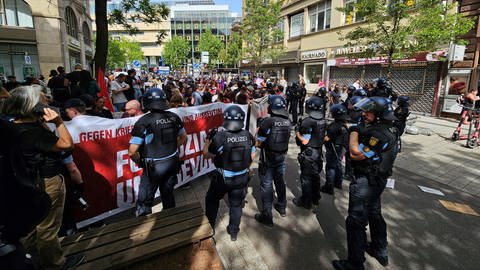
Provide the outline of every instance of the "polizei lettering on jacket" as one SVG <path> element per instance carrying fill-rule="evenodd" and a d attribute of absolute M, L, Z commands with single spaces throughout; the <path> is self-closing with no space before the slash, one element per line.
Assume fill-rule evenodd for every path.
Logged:
<path fill-rule="evenodd" d="M 290 122 L 288 121 L 283 121 L 281 122 L 274 122 L 274 126 L 277 127 L 290 126 Z"/>
<path fill-rule="evenodd" d="M 227 142 L 230 143 L 246 142 L 248 140 L 247 136 L 244 136 L 240 137 L 235 137 L 227 138 Z"/>
<path fill-rule="evenodd" d="M 175 120 L 172 118 L 162 118 L 164 119 L 159 119 L 155 120 L 155 124 L 158 125 L 163 125 L 172 123 Z"/>

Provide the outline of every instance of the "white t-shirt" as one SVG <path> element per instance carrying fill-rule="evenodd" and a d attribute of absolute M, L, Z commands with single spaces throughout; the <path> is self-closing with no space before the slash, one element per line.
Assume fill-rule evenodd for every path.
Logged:
<path fill-rule="evenodd" d="M 115 80 L 111 82 L 112 98 L 112 100 L 114 104 L 123 103 L 127 102 L 127 100 L 123 92 L 123 91 L 116 94 L 112 92 L 114 91 L 112 90 L 117 90 L 125 87 L 129 85 L 125 83 L 126 82 L 120 83 L 116 80 Z"/>

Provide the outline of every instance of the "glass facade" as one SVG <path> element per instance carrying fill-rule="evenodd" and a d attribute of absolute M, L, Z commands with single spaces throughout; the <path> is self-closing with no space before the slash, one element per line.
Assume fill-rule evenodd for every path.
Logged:
<path fill-rule="evenodd" d="M 290 17 L 290 38 L 296 37 L 301 35 L 304 34 L 304 12 L 297 14 Z"/>
<path fill-rule="evenodd" d="M 0 25 L 16 26 L 21 27 L 33 28 L 33 23 L 32 14 L 29 5 L 25 1 L 21 0 L 0 0 Z"/>
<path fill-rule="evenodd" d="M 25 44 L 14 44 L 0 43 L 0 79 L 5 79 L 7 76 L 12 75 L 16 76 L 17 81 L 21 82 L 28 76 L 38 76 L 40 68 L 39 67 L 39 61 L 38 57 L 37 48 L 35 45 Z"/>

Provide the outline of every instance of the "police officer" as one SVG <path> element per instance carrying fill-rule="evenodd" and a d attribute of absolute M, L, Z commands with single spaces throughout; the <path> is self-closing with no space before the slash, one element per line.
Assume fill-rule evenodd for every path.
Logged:
<path fill-rule="evenodd" d="M 351 270 L 364 269 L 363 264 L 365 260 L 364 253 L 366 252 L 384 266 L 388 265 L 386 224 L 381 212 L 381 195 L 385 187 L 387 179 L 392 173 L 392 169 L 396 154 L 396 147 L 398 136 L 398 132 L 391 122 L 396 119 L 387 99 L 380 97 L 372 97 L 364 99 L 354 106 L 363 111 L 364 123 L 350 129 L 350 150 L 355 177 L 350 186 L 348 215 L 346 222 L 348 256 L 347 260 L 333 260 L 333 266 L 338 270 Z M 367 243 L 366 226 L 369 225 L 371 234 L 371 243 Z"/>
<path fill-rule="evenodd" d="M 304 110 L 305 100 L 307 93 L 307 89 L 306 91 L 305 85 L 306 84 L 302 83 L 300 85 L 300 91 L 299 106 L 299 114 L 302 115 L 304 114 Z"/>
<path fill-rule="evenodd" d="M 298 159 L 301 171 L 300 177 L 302 193 L 300 197 L 293 199 L 293 203 L 298 206 L 308 209 L 312 208 L 312 204 L 317 205 L 320 198 L 320 173 L 323 167 L 322 154 L 322 146 L 324 139 L 326 122 L 324 118 L 324 100 L 316 95 L 306 101 L 306 111 L 309 116 L 297 125 L 296 140 L 301 149 Z"/>
<path fill-rule="evenodd" d="M 217 169 L 213 174 L 211 182 L 205 198 L 206 208 L 206 215 L 212 227 L 214 228 L 220 201 L 227 192 L 230 209 L 230 217 L 227 231 L 230 235 L 232 241 L 236 241 L 240 223 L 242 211 L 242 207 L 246 194 L 246 189 L 248 182 L 248 169 L 252 161 L 255 151 L 255 139 L 248 131 L 244 130 L 245 112 L 237 105 L 231 105 L 225 109 L 223 117 L 224 119 L 223 130 L 216 132 L 210 132 L 206 141 L 203 152 L 206 157 L 210 158 L 214 157 L 214 163 Z"/>
<path fill-rule="evenodd" d="M 348 85 L 347 92 L 347 97 L 343 102 L 343 106 L 344 104 L 345 108 L 348 108 L 348 104 L 350 100 L 354 95 L 354 92 L 358 89 L 354 87 L 356 86 L 351 85 L 349 87 Z"/>
<path fill-rule="evenodd" d="M 396 128 L 397 128 L 399 133 L 399 137 L 402 136 L 405 130 L 406 126 L 407 119 L 410 114 L 409 107 L 409 97 L 407 96 L 399 96 L 397 100 L 397 108 L 395 108 L 394 113 L 395 117 L 399 120 L 394 121 L 394 124 Z M 399 139 L 398 152 L 402 151 L 401 150 L 401 139 Z"/>
<path fill-rule="evenodd" d="M 342 185 L 343 172 L 342 171 L 342 161 L 348 142 L 348 132 L 347 123 L 348 117 L 347 110 L 342 104 L 337 104 L 330 107 L 330 112 L 334 120 L 327 128 L 325 139 L 326 157 L 326 182 L 324 186 L 322 186 L 321 191 L 325 193 L 332 194 L 334 193 L 334 187 L 341 189 Z"/>
<path fill-rule="evenodd" d="M 361 96 L 354 95 L 350 100 L 349 100 L 347 109 L 349 117 L 349 126 L 355 126 L 359 124 L 362 120 L 362 113 L 359 109 L 354 107 L 355 104 L 360 101 L 365 97 Z M 346 154 L 345 157 L 345 170 L 344 179 L 349 181 L 353 180 L 353 170 L 351 166 L 351 161 L 350 154 Z M 349 146 L 347 143 L 346 152 L 347 153 L 349 153 Z M 363 90 L 366 94 L 366 91 L 362 89 L 360 90 Z"/>
<path fill-rule="evenodd" d="M 269 105 L 268 109 L 270 116 L 264 119 L 260 124 L 257 134 L 257 138 L 258 144 L 261 148 L 260 155 L 259 169 L 258 170 L 261 183 L 261 193 L 263 208 L 262 212 L 255 215 L 255 219 L 259 222 L 273 227 L 272 213 L 273 193 L 273 188 L 272 184 L 274 183 L 278 201 L 275 205 L 275 208 L 282 217 L 286 216 L 286 189 L 284 180 L 285 168 L 286 170 L 285 158 L 288 148 L 291 129 L 291 125 L 286 108 L 286 103 L 282 96 L 274 95 L 269 97 Z"/>
<path fill-rule="evenodd" d="M 395 102 L 398 97 L 398 95 L 394 92 L 392 88 L 388 83 L 386 79 L 382 77 L 375 79 L 376 85 L 371 91 L 369 94 L 370 97 L 385 97 L 390 99 Z"/>
<path fill-rule="evenodd" d="M 151 112 L 142 116 L 135 124 L 131 133 L 132 136 L 128 152 L 131 159 L 144 168 L 144 176 L 141 177 L 138 195 L 136 215 L 139 216 L 150 214 L 156 190 L 160 189 L 161 198 L 164 209 L 175 207 L 175 200 L 173 192 L 174 187 L 177 182 L 176 174 L 179 170 L 180 165 L 177 148 L 185 142 L 187 138 L 183 124 L 179 116 L 174 113 L 167 111 L 169 107 L 167 101 L 167 97 L 163 90 L 156 88 L 151 88 L 143 95 L 143 104 L 145 111 Z"/>
<path fill-rule="evenodd" d="M 326 113 L 327 106 L 328 100 L 327 95 L 327 91 L 326 87 L 320 87 L 314 95 L 317 96 L 321 97 L 324 101 L 324 105 L 323 110 L 324 116 Z"/>
<path fill-rule="evenodd" d="M 288 97 L 290 105 L 290 112 L 292 115 L 292 124 L 297 124 L 298 118 L 298 110 L 299 102 L 301 94 L 301 89 L 298 83 L 299 82 L 293 82 L 288 93 Z"/>

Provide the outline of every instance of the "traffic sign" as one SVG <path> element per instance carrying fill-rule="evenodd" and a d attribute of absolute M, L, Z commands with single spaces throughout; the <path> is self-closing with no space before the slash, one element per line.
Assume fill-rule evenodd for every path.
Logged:
<path fill-rule="evenodd" d="M 207 51 L 202 51 L 201 54 L 201 62 L 205 64 L 208 64 L 209 62 L 209 52 Z"/>
<path fill-rule="evenodd" d="M 200 68 L 199 63 L 194 63 L 193 66 L 194 69 L 199 69 Z"/>
<path fill-rule="evenodd" d="M 141 67 L 141 64 L 139 60 L 134 60 L 132 63 L 134 67 L 138 68 Z"/>
<path fill-rule="evenodd" d="M 25 55 L 24 58 L 25 64 L 30 65 L 32 61 L 30 56 L 29 55 Z"/>

